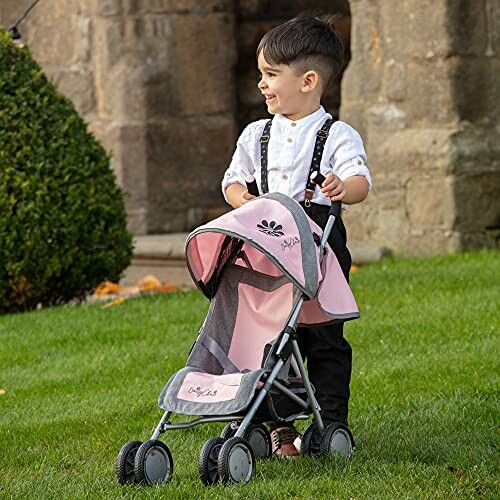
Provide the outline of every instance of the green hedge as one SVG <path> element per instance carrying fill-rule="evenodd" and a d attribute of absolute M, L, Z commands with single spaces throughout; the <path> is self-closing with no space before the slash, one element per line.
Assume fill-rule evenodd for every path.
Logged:
<path fill-rule="evenodd" d="M 108 154 L 91 134 L 69 100 L 60 94 L 44 74 L 27 49 L 21 49 L 13 44 L 8 34 L 0 31 L 0 313 L 30 309 L 39 305 L 61 304 L 76 298 L 82 298 L 100 282 L 105 279 L 116 281 L 130 262 L 132 250 L 132 238 L 126 227 L 126 216 L 122 191 L 117 187 L 115 175 L 110 167 Z"/>

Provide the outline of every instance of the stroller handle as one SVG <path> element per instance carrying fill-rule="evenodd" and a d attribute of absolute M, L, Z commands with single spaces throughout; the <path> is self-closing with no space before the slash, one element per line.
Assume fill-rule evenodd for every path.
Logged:
<path fill-rule="evenodd" d="M 334 215 L 336 219 L 340 216 L 341 210 L 341 201 L 333 201 L 330 208 L 328 216 Z M 319 171 L 315 171 L 310 175 L 310 180 L 316 184 L 321 187 L 321 186 L 326 179 Z"/>

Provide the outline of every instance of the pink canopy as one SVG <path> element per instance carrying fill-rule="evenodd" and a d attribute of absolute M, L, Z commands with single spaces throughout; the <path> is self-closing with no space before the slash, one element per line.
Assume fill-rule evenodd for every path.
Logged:
<path fill-rule="evenodd" d="M 232 211 L 194 230 L 186 240 L 186 261 L 193 280 L 208 297 L 212 298 L 223 275 L 225 263 L 236 258 L 236 263 L 248 267 L 258 273 L 274 276 L 286 276 L 308 299 L 303 305 L 299 318 L 300 324 L 319 324 L 336 320 L 345 320 L 359 317 L 356 303 L 335 255 L 328 246 L 326 256 L 320 270 L 319 259 L 320 248 L 317 243 L 323 231 L 305 213 L 300 205 L 289 197 L 278 192 L 256 198 L 242 207 Z"/>

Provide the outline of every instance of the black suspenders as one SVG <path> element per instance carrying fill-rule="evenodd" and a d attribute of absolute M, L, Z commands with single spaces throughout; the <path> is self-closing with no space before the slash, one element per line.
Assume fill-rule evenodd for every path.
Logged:
<path fill-rule="evenodd" d="M 313 172 L 320 170 L 320 165 L 326 141 L 331 127 L 335 120 L 331 118 L 326 120 L 318 132 L 317 132 L 314 150 L 305 191 L 305 202 L 306 206 L 310 206 L 310 201 L 312 198 L 316 185 L 310 181 L 310 177 Z M 268 149 L 272 119 L 267 121 L 260 139 L 261 149 L 261 187 L 263 194 L 268 193 Z"/>
<path fill-rule="evenodd" d="M 263 194 L 268 193 L 268 148 L 270 137 L 270 131 L 272 122 L 272 118 L 266 122 L 262 135 L 260 139 L 261 149 L 261 187 Z"/>

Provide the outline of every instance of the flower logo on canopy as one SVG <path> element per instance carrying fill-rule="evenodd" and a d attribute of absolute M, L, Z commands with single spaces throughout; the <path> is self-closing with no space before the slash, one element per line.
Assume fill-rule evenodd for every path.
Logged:
<path fill-rule="evenodd" d="M 266 220 L 262 220 L 260 224 L 256 224 L 259 231 L 272 236 L 279 237 L 284 235 L 284 231 L 280 231 L 283 229 L 281 225 L 276 223 L 275 221 L 272 221 L 268 223 Z"/>

